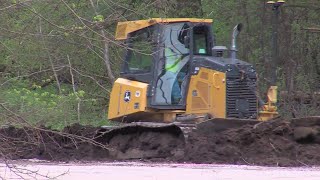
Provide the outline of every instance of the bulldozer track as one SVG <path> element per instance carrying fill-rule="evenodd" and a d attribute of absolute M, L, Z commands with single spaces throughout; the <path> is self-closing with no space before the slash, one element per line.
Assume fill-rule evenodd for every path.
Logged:
<path fill-rule="evenodd" d="M 185 138 L 188 138 L 190 133 L 195 130 L 196 130 L 196 125 L 195 123 L 191 124 L 176 123 L 175 125 L 176 125 L 181 129 L 183 133 Z"/>
<path fill-rule="evenodd" d="M 118 129 L 131 126 L 143 126 L 149 128 L 162 128 L 165 126 L 169 126 L 174 125 L 180 128 L 185 138 L 188 138 L 189 134 L 190 133 L 194 130 L 196 130 L 197 124 L 195 123 L 183 123 L 179 122 L 169 123 L 161 123 L 143 122 L 133 122 L 135 123 L 122 124 L 124 125 L 116 126 L 101 126 L 101 129 L 103 129 L 103 133 L 107 133 L 111 131 L 111 130 Z"/>

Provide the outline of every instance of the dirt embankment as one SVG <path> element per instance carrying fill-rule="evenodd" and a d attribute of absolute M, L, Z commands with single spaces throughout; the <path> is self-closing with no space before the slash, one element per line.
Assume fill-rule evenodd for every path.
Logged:
<path fill-rule="evenodd" d="M 232 129 L 219 133 L 208 133 L 204 134 L 193 132 L 188 140 L 185 152 L 186 158 L 182 160 L 200 163 L 217 163 L 240 164 L 260 165 L 281 166 L 295 166 L 316 165 L 320 165 L 320 134 L 319 132 L 320 118 L 311 118 L 305 119 L 287 121 L 279 119 L 254 125 L 250 125 Z"/>
<path fill-rule="evenodd" d="M 155 161 L 191 162 L 198 163 L 216 163 L 239 164 L 280 166 L 295 166 L 320 165 L 320 118 L 308 118 L 299 120 L 287 120 L 279 119 L 254 125 L 247 125 L 242 127 L 230 129 L 220 132 L 212 132 L 192 131 L 184 144 L 177 144 L 182 141 L 175 141 L 173 137 L 167 135 L 160 138 L 159 133 L 147 134 L 137 137 L 133 137 L 119 138 L 117 144 L 113 141 L 107 148 L 121 147 L 122 152 L 138 153 L 134 150 L 139 148 L 146 152 L 144 158 L 149 159 L 156 153 L 162 156 L 150 160 Z M 112 150 L 108 151 L 92 140 L 97 128 L 86 126 L 74 125 L 64 129 L 62 132 L 57 132 L 46 129 L 16 128 L 11 127 L 0 129 L 0 157 L 10 159 L 23 159 L 34 158 L 57 161 L 99 161 L 104 160 L 108 161 L 116 159 Z M 116 158 L 124 160 L 128 154 L 117 153 Z"/>
<path fill-rule="evenodd" d="M 65 161 L 74 160 L 96 160 L 99 155 L 98 153 L 94 155 L 93 154 L 94 145 L 92 145 L 92 139 L 96 130 L 96 128 L 88 126 L 82 126 L 78 124 L 65 128 L 62 132 L 53 131 L 49 129 L 45 128 L 19 128 L 11 127 L 0 129 L 0 157 L 8 159 L 28 159 L 35 158 L 43 160 Z"/>

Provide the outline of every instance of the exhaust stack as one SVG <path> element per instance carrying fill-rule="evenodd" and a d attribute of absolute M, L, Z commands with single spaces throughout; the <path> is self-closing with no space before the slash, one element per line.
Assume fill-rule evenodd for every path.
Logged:
<path fill-rule="evenodd" d="M 242 23 L 237 24 L 235 27 L 234 27 L 232 35 L 232 39 L 230 51 L 231 51 L 231 57 L 229 58 L 236 59 L 236 55 L 238 50 L 237 51 L 236 39 L 239 34 L 241 31 L 243 26 Z"/>

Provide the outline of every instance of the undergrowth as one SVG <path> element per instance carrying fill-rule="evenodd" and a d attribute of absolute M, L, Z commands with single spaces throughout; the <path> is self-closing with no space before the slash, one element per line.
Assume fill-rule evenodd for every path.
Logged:
<path fill-rule="evenodd" d="M 30 82 L 26 80 L 15 79 L 10 81 L 9 85 L 1 86 L 0 91 L 1 96 L 0 101 L 2 105 L 0 109 L 0 115 L 1 125 L 16 125 L 22 123 L 30 123 L 31 125 L 44 126 L 59 130 L 71 124 L 78 123 L 84 125 L 91 125 L 96 126 L 107 125 L 110 123 L 106 118 L 106 108 L 100 100 L 92 97 L 85 92 L 85 90 L 79 90 L 73 91 L 72 86 L 67 84 L 61 84 L 61 94 L 59 92 L 54 84 L 47 86 L 43 88 L 39 85 Z M 15 116 L 15 114 L 19 116 L 21 122 L 12 121 L 10 117 Z"/>

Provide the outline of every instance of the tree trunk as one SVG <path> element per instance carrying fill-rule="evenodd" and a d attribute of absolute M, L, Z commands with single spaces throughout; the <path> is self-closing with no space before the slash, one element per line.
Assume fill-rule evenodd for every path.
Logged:
<path fill-rule="evenodd" d="M 109 53 L 109 42 L 103 29 L 100 30 L 100 35 L 102 36 L 103 40 L 103 46 L 104 44 L 103 51 L 103 55 L 104 53 L 103 57 L 107 72 L 107 75 L 111 83 L 113 83 L 115 80 L 115 78 L 112 72 Z M 98 15 L 96 8 L 94 4 L 93 0 L 90 0 L 91 5 L 94 11 L 95 15 Z"/>

